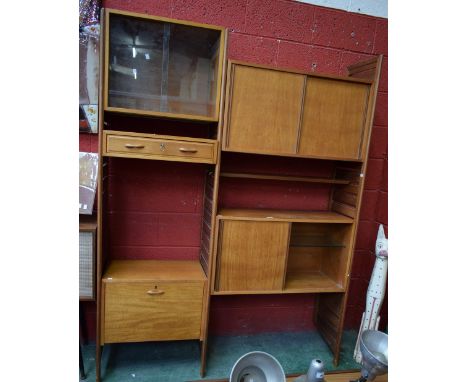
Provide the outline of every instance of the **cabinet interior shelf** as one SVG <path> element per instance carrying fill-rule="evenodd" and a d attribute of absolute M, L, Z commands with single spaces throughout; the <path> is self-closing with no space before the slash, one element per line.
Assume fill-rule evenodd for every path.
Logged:
<path fill-rule="evenodd" d="M 241 173 L 225 172 L 221 172 L 220 175 L 222 177 L 234 178 L 253 179 L 267 180 L 292 181 L 314 183 L 339 184 L 349 184 L 351 180 L 334 179 L 326 178 L 308 177 L 286 176 L 271 175 L 259 174 Z"/>
<path fill-rule="evenodd" d="M 114 260 L 109 263 L 103 277 L 103 281 L 108 282 L 146 281 L 161 280 L 168 281 L 205 281 L 206 277 L 198 261 L 187 261 L 157 260 Z"/>
<path fill-rule="evenodd" d="M 302 211 L 282 210 L 260 209 L 226 209 L 220 209 L 218 213 L 218 218 L 232 220 L 245 220 L 268 221 L 302 222 L 309 223 L 342 223 L 349 224 L 353 223 L 353 219 L 347 216 L 331 211 Z"/>
<path fill-rule="evenodd" d="M 299 293 L 338 292 L 344 292 L 344 288 L 330 277 L 319 271 L 296 271 L 294 272 L 288 272 L 286 277 L 284 290 L 283 293 Z"/>
<path fill-rule="evenodd" d="M 257 290 L 253 291 L 249 290 L 231 291 L 213 291 L 212 295 L 235 295 L 258 294 L 279 294 L 302 293 L 330 293 L 343 292 L 345 291 L 343 287 L 325 274 L 319 271 L 303 271 L 299 272 L 288 272 L 283 289 L 277 290 Z"/>
<path fill-rule="evenodd" d="M 345 245 L 341 243 L 329 242 L 309 242 L 311 243 L 307 243 L 295 244 L 290 246 L 291 249 L 298 248 L 306 248 L 310 247 L 325 248 L 343 248 L 347 247 Z"/>

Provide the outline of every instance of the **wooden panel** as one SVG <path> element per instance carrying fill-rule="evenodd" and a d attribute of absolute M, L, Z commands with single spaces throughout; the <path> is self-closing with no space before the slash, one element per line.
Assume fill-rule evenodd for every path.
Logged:
<path fill-rule="evenodd" d="M 200 338 L 200 330 L 204 282 L 178 282 L 156 281 L 144 283 L 135 283 L 129 282 L 121 283 L 107 282 L 105 290 L 105 303 L 104 342 L 108 343 L 162 340 L 194 339 Z"/>
<path fill-rule="evenodd" d="M 367 99 L 369 91 L 369 85 L 315 78 L 308 78 L 304 104 L 304 112 L 301 129 L 298 154 L 345 159 L 359 159 L 367 105 Z"/>
<path fill-rule="evenodd" d="M 296 272 L 288 272 L 286 279 L 284 290 L 283 293 L 313 293 L 336 292 L 342 292 L 343 288 L 332 279 L 323 273 L 321 272 L 301 271 Z"/>
<path fill-rule="evenodd" d="M 320 295 L 317 301 L 315 322 L 318 330 L 330 347 L 334 355 L 334 365 L 336 366 L 339 360 L 341 339 L 343 327 L 344 312 L 346 301 L 346 293 L 338 293 L 336 294 L 324 294 Z"/>
<path fill-rule="evenodd" d="M 349 218 L 354 218 L 356 215 L 356 208 L 337 202 L 333 202 L 331 207 L 332 211 L 336 211 L 337 213 L 345 215 L 351 217 Z"/>
<path fill-rule="evenodd" d="M 209 272 L 209 263 L 211 243 L 212 231 L 213 205 L 214 183 L 214 173 L 209 173 L 206 177 L 205 183 L 204 202 L 204 210 L 202 223 L 201 238 L 201 245 L 200 258 L 201 264 L 207 276 Z"/>
<path fill-rule="evenodd" d="M 304 83 L 303 75 L 241 65 L 231 65 L 231 72 L 230 97 L 229 101 L 226 137 L 224 148 L 228 150 L 277 154 L 275 153 L 295 154 L 298 128 L 300 117 Z"/>
<path fill-rule="evenodd" d="M 176 261 L 154 260 L 113 260 L 109 265 L 103 277 L 104 283 L 129 282 L 141 282 L 157 280 L 170 281 L 205 281 L 206 277 L 198 261 Z"/>
<path fill-rule="evenodd" d="M 229 209 L 225 208 L 218 211 L 218 216 L 224 219 L 237 220 L 277 221 L 293 222 L 342 223 L 352 223 L 353 219 L 335 212 L 325 211 L 315 211 L 311 212 L 303 211 L 278 210 L 262 209 Z"/>
<path fill-rule="evenodd" d="M 256 174 L 240 173 L 222 172 L 220 175 L 221 177 L 236 178 L 252 179 L 273 180 L 295 182 L 317 183 L 334 184 L 349 184 L 348 180 L 335 179 L 327 178 L 307 177 L 287 176 Z"/>
<path fill-rule="evenodd" d="M 106 131 L 104 142 L 104 156 L 110 156 L 147 159 L 166 160 L 203 163 L 216 163 L 216 141 L 204 140 L 192 138 L 176 139 L 170 137 L 146 134 L 112 132 Z"/>
<path fill-rule="evenodd" d="M 276 222 L 229 221 L 223 221 L 222 235 L 218 255 L 218 277 L 216 281 L 217 291 L 234 291 L 281 290 L 283 286 L 290 226 L 288 223 Z"/>

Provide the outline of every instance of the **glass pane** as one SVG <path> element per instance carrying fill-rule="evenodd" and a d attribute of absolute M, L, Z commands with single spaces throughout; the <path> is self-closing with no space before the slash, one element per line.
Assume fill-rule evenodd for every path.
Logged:
<path fill-rule="evenodd" d="M 203 116 L 214 116 L 215 110 L 220 31 L 214 30 L 111 14 L 110 18 L 109 77 L 109 106 L 114 107 L 181 114 L 189 114 Z"/>

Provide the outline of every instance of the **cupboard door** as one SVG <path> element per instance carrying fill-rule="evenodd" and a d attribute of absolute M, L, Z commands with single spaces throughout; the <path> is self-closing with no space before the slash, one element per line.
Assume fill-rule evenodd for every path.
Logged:
<path fill-rule="evenodd" d="M 217 276 L 215 290 L 220 291 L 280 291 L 283 287 L 290 228 L 290 224 L 286 222 L 269 222 L 222 220 L 217 258 Z"/>
<path fill-rule="evenodd" d="M 361 143 L 364 129 L 369 89 L 369 85 L 336 80 L 317 78 L 308 78 L 306 87 L 304 107 L 298 154 L 305 155 L 343 159 L 361 159 Z"/>
<path fill-rule="evenodd" d="M 156 281 L 152 282 L 109 282 L 105 284 L 104 335 L 104 343 L 191 339 L 199 339 L 200 331 L 204 286 L 204 282 L 168 282 Z"/>
<path fill-rule="evenodd" d="M 227 127 L 224 148 L 231 151 L 239 151 L 274 154 L 292 154 L 296 153 L 297 135 L 299 126 L 305 75 L 297 74 L 233 64 L 230 73 L 230 86 L 227 115 Z"/>

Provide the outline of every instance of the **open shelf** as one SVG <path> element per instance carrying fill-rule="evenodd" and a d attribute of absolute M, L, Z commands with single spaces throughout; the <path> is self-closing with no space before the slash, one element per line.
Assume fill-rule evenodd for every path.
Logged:
<path fill-rule="evenodd" d="M 148 281 L 156 280 L 172 281 L 179 280 L 184 281 L 188 280 L 192 281 L 205 281 L 206 277 L 198 261 L 183 261 L 161 260 L 112 260 L 103 275 L 103 281 L 108 282 Z"/>
<path fill-rule="evenodd" d="M 260 209 L 229 209 L 220 209 L 218 213 L 218 218 L 232 220 L 245 220 L 268 221 L 302 222 L 307 223 L 342 223 L 349 224 L 353 223 L 353 219 L 347 216 L 331 211 L 302 211 L 282 210 Z"/>
<path fill-rule="evenodd" d="M 330 184 L 349 184 L 351 180 L 335 179 L 328 178 L 308 177 L 286 176 L 273 175 L 257 174 L 243 173 L 225 172 L 221 172 L 220 175 L 222 177 L 236 178 L 249 179 L 272 180 L 295 182 L 319 183 Z"/>
<path fill-rule="evenodd" d="M 313 293 L 326 292 L 344 292 L 344 288 L 330 277 L 319 271 L 297 271 L 293 272 L 289 272 L 286 277 L 283 293 L 308 293 L 315 292 Z"/>
<path fill-rule="evenodd" d="M 346 277 L 344 273 L 349 255 L 350 234 L 352 226 L 345 224 L 330 225 L 326 224 L 318 224 L 292 223 L 291 227 L 284 287 L 284 293 L 309 293 L 332 292 L 344 292 L 344 288 Z"/>

